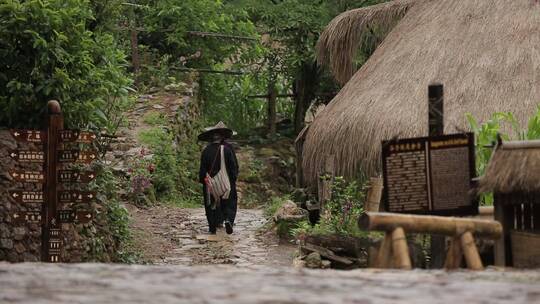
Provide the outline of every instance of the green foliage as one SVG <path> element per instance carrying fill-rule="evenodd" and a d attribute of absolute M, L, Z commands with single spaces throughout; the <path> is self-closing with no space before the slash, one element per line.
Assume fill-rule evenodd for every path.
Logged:
<path fill-rule="evenodd" d="M 324 210 L 319 222 L 312 227 L 307 221 L 299 224 L 297 228 L 292 231 L 293 235 L 306 234 L 319 234 L 321 235 L 336 234 L 351 236 L 365 236 L 366 232 L 358 230 L 357 219 L 363 212 L 364 194 L 363 187 L 359 187 L 358 182 L 348 182 L 342 177 L 335 177 L 332 186 L 332 197 L 324 206 Z M 320 177 L 324 179 L 330 178 L 327 176 Z"/>
<path fill-rule="evenodd" d="M 105 166 L 99 166 L 96 168 L 97 178 L 90 186 L 92 190 L 99 191 L 98 199 L 98 203 L 101 207 L 97 209 L 102 211 L 97 216 L 98 225 L 85 226 L 81 233 L 87 237 L 89 250 L 86 254 L 85 259 L 87 261 L 134 263 L 139 260 L 138 254 L 129 248 L 132 241 L 132 235 L 129 226 L 130 220 L 128 212 L 119 202 L 118 191 L 117 191 L 120 186 L 120 181 L 112 172 L 110 168 Z"/>
<path fill-rule="evenodd" d="M 139 133 L 139 141 L 148 147 L 151 154 L 151 161 L 154 167 L 151 176 L 151 189 L 145 193 L 155 194 L 155 200 L 158 201 L 183 207 L 192 207 L 201 206 L 202 200 L 200 185 L 198 181 L 199 148 L 195 143 L 189 142 L 177 144 L 172 133 L 164 126 L 144 130 Z"/>
<path fill-rule="evenodd" d="M 138 3 L 147 5 L 147 9 L 138 12 L 143 15 L 142 19 L 146 32 L 141 34 L 140 43 L 157 50 L 162 55 L 170 55 L 174 65 L 185 64 L 191 67 L 210 67 L 214 64 L 223 62 L 239 52 L 244 46 L 236 41 L 209 38 L 190 35 L 189 32 L 216 32 L 235 35 L 256 36 L 254 28 L 246 13 L 240 7 L 233 10 L 221 0 L 145 0 Z"/>
<path fill-rule="evenodd" d="M 68 127 L 87 127 L 90 122 L 99 127 L 103 125 L 103 121 L 108 119 L 103 110 L 109 104 L 113 104 L 120 98 L 127 98 L 130 79 L 126 76 L 124 55 L 118 47 L 112 35 L 89 30 L 89 25 L 96 21 L 89 1 L 79 0 L 52 0 L 46 1 L 32 0 L 28 1 L 8 0 L 0 4 L 0 62 L 0 106 L 3 110 L 0 114 L 0 124 L 11 127 L 37 127 L 41 124 L 47 101 L 51 99 L 61 100 Z"/>
<path fill-rule="evenodd" d="M 143 118 L 144 123 L 154 126 L 166 125 L 167 124 L 167 120 L 164 114 L 157 111 L 153 111 L 145 114 Z"/>
<path fill-rule="evenodd" d="M 290 196 L 286 195 L 285 196 L 271 197 L 267 204 L 266 205 L 264 211 L 265 216 L 270 217 L 272 217 L 281 207 L 286 201 L 290 200 Z"/>
<path fill-rule="evenodd" d="M 469 113 L 465 114 L 472 131 L 475 133 L 476 157 L 477 176 L 481 176 L 485 173 L 486 167 L 490 159 L 497 141 L 497 136 L 500 136 L 502 140 L 531 140 L 540 138 L 540 107 L 535 114 L 528 120 L 527 128 L 523 129 L 515 117 L 511 112 L 498 112 L 493 114 L 489 120 L 481 124 Z M 481 203 L 485 205 L 492 205 L 493 201 L 492 193 L 482 196 Z M 512 132 L 511 134 L 504 134 L 502 130 L 508 130 Z"/>

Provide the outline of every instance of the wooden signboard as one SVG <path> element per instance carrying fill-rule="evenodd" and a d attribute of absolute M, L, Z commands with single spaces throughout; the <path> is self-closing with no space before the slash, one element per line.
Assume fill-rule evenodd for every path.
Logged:
<path fill-rule="evenodd" d="M 16 223 L 42 223 L 42 216 L 40 211 L 24 211 L 22 212 L 15 212 L 12 217 L 13 217 L 13 221 Z"/>
<path fill-rule="evenodd" d="M 97 159 L 97 153 L 93 151 L 68 150 L 61 150 L 59 151 L 58 152 L 58 161 L 61 163 L 78 163 L 89 164 L 95 160 Z"/>
<path fill-rule="evenodd" d="M 96 192 L 80 191 L 70 190 L 72 191 L 59 191 L 59 201 L 62 203 L 88 203 L 94 200 L 96 196 Z"/>
<path fill-rule="evenodd" d="M 18 141 L 23 142 L 43 143 L 46 139 L 46 132 L 39 130 L 10 130 L 11 135 Z"/>
<path fill-rule="evenodd" d="M 13 151 L 9 151 L 9 156 L 13 159 L 19 162 L 24 163 L 44 163 L 44 161 L 45 155 L 43 151 L 31 151 L 29 150 L 25 151 L 21 151 L 11 150 Z"/>
<path fill-rule="evenodd" d="M 91 171 L 86 171 L 84 172 L 72 170 L 62 170 L 58 171 L 58 181 L 61 183 L 86 183 L 90 182 L 96 178 L 96 173 Z"/>
<path fill-rule="evenodd" d="M 43 192 L 39 191 L 24 191 L 10 190 L 9 193 L 10 197 L 12 197 L 16 202 L 21 203 L 43 203 L 44 201 Z"/>
<path fill-rule="evenodd" d="M 9 156 L 20 163 L 35 163 L 43 165 L 43 171 L 10 170 L 9 174 L 13 180 L 19 182 L 44 184 L 43 191 L 10 190 L 9 194 L 16 203 L 42 203 L 42 211 L 26 211 L 14 213 L 12 217 L 14 223 L 37 223 L 41 224 L 42 237 L 41 260 L 45 262 L 60 262 L 61 258 L 62 242 L 61 229 L 58 228 L 58 223 L 86 223 L 92 221 L 93 215 L 90 211 L 62 210 L 58 211 L 57 203 L 87 203 L 92 201 L 97 193 L 82 191 L 59 191 L 60 187 L 59 183 L 86 183 L 94 180 L 96 176 L 95 172 L 84 172 L 73 170 L 59 170 L 62 165 L 73 163 L 88 164 L 97 159 L 98 155 L 96 151 L 82 151 L 77 149 L 63 150 L 64 143 L 92 143 L 97 137 L 94 133 L 75 130 L 63 130 L 64 120 L 60 106 L 57 101 L 49 101 L 47 105 L 48 109 L 48 122 L 46 130 L 11 130 L 11 134 L 17 141 L 24 142 L 39 143 L 43 150 L 9 151 Z"/>
<path fill-rule="evenodd" d="M 61 130 L 59 134 L 59 138 L 60 142 L 64 143 L 66 142 L 87 143 L 91 143 L 96 140 L 97 137 L 95 133 L 85 131 L 73 130 Z"/>
<path fill-rule="evenodd" d="M 86 223 L 90 222 L 93 218 L 93 216 L 91 212 L 87 211 L 78 211 L 69 209 L 67 210 L 62 210 L 58 211 L 58 218 L 61 224 L 62 223 Z"/>
<path fill-rule="evenodd" d="M 382 147 L 385 207 L 388 212 L 446 215 L 478 215 L 478 201 L 469 194 L 472 187 L 472 179 L 476 176 L 474 144 L 474 134 L 470 133 L 458 134 L 384 141 Z"/>
<path fill-rule="evenodd" d="M 43 172 L 37 171 L 14 170 L 9 170 L 8 172 L 11 177 L 16 181 L 20 182 L 35 183 L 41 183 L 45 182 L 45 175 Z"/>

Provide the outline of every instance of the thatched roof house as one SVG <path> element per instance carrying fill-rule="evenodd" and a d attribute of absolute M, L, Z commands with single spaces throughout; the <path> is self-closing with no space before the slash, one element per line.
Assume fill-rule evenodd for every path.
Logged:
<path fill-rule="evenodd" d="M 507 193 L 540 193 L 540 140 L 529 141 L 505 142 L 500 144 L 495 151 L 491 158 L 484 175 L 481 179 L 478 191 L 484 193 L 488 192 Z"/>
<path fill-rule="evenodd" d="M 306 138 L 303 157 L 304 170 L 307 180 L 313 182 L 324 165 L 327 155 L 335 155 L 337 162 L 337 175 L 353 176 L 362 170 L 370 175 L 379 169 L 381 140 L 397 137 L 427 136 L 427 86 L 435 81 L 445 85 L 445 133 L 469 129 L 464 114 L 471 113 L 482 122 L 487 119 L 496 111 L 512 111 L 522 124 L 534 113 L 540 100 L 540 5 L 537 0 L 397 0 L 391 2 L 345 12 L 334 19 L 321 36 L 318 48 L 319 61 L 329 66 L 337 79 L 346 85 L 312 124 Z M 387 32 L 386 37 L 366 63 L 355 74 L 353 62 L 355 53 L 368 31 Z"/>

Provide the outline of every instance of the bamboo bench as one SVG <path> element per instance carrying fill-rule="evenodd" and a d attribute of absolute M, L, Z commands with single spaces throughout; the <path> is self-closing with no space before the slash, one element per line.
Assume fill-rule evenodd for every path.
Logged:
<path fill-rule="evenodd" d="M 500 238 L 502 234 L 502 225 L 496 221 L 465 218 L 419 215 L 412 215 L 376 212 L 368 212 L 359 217 L 358 224 L 360 228 L 369 231 L 385 231 L 385 236 L 378 252 L 375 264 L 376 268 L 412 269 L 405 232 L 414 233 L 431 234 L 447 236 L 452 238 L 445 262 L 445 269 L 455 269 L 460 267 L 463 255 L 468 268 L 472 270 L 483 270 L 483 265 L 474 240 L 474 236 L 483 238 L 494 239 Z"/>

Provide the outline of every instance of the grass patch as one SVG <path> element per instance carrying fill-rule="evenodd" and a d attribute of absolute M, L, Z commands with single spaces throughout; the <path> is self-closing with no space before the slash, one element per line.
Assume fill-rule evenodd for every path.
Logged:
<path fill-rule="evenodd" d="M 153 126 L 166 125 L 167 123 L 167 119 L 164 114 L 156 111 L 152 111 L 147 113 L 146 113 L 143 118 L 143 122 L 149 125 Z"/>
<path fill-rule="evenodd" d="M 265 216 L 269 217 L 273 216 L 284 203 L 291 198 L 287 195 L 279 197 L 272 197 L 267 203 L 265 207 L 264 212 Z"/>

